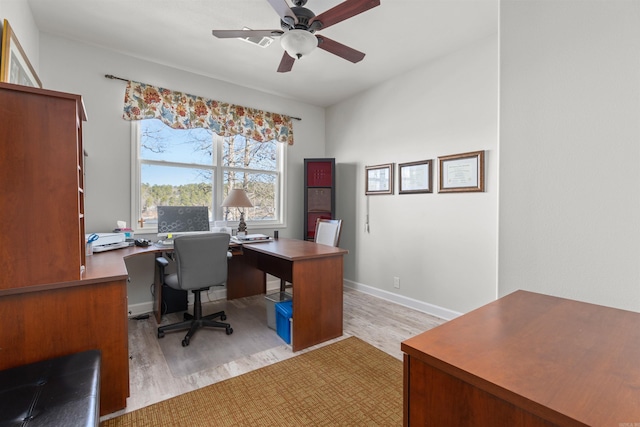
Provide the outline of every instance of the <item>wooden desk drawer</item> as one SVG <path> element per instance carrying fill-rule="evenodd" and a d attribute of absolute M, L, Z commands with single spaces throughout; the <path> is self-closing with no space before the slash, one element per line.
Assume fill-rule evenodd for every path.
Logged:
<path fill-rule="evenodd" d="M 243 250 L 243 256 L 245 264 L 258 269 L 266 273 L 287 281 L 292 282 L 292 261 L 250 250 Z"/>
<path fill-rule="evenodd" d="M 259 256 L 257 260 L 257 268 L 267 273 L 284 280 L 292 283 L 292 262 L 290 261 L 275 257 Z"/>

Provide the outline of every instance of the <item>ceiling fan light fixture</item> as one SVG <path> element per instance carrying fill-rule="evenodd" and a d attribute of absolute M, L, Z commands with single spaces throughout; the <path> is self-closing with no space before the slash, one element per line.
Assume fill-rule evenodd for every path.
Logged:
<path fill-rule="evenodd" d="M 285 32 L 280 39 L 282 48 L 293 58 L 300 59 L 300 58 L 309 54 L 318 46 L 318 40 L 314 35 L 308 31 L 299 29 L 295 29 Z"/>

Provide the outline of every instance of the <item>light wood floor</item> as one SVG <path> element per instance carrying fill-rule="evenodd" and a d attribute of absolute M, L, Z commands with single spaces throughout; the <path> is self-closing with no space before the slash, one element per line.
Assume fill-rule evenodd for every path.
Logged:
<path fill-rule="evenodd" d="M 153 318 L 129 321 L 130 383 L 130 396 L 127 401 L 127 409 L 102 417 L 103 420 L 215 383 L 289 358 L 313 349 L 350 336 L 356 336 L 402 361 L 400 343 L 404 340 L 441 324 L 444 320 L 360 292 L 345 288 L 344 295 L 344 337 L 293 354 L 290 346 L 285 344 L 220 366 L 204 370 L 192 375 L 176 378 L 170 372 L 157 340 L 156 333 L 157 324 Z M 205 303 L 203 311 L 207 312 Z"/>

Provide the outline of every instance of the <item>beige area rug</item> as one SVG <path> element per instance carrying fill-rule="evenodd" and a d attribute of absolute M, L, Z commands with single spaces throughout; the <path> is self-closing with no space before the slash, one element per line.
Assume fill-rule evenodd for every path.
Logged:
<path fill-rule="evenodd" d="M 103 422 L 100 427 L 210 426 L 402 426 L 402 380 L 402 362 L 355 337 L 351 337 L 295 357 L 173 398 Z"/>
<path fill-rule="evenodd" d="M 182 347 L 182 341 L 187 331 L 176 331 L 166 332 L 165 337 L 157 340 L 170 370 L 175 377 L 183 377 L 207 369 L 222 365 L 235 360 L 286 344 L 277 334 L 275 330 L 268 328 L 264 296 L 260 296 L 245 298 L 229 301 L 224 300 L 203 305 L 203 315 L 224 310 L 227 317 L 225 321 L 233 327 L 233 333 L 227 336 L 223 328 L 207 328 L 199 329 L 191 339 L 188 347 Z M 161 325 L 174 323 L 182 321 L 182 313 L 172 313 L 165 316 Z"/>

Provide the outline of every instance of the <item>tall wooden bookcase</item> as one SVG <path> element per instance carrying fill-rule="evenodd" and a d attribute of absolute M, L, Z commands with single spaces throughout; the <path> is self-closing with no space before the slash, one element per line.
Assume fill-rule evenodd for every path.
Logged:
<path fill-rule="evenodd" d="M 304 240 L 315 240 L 315 227 L 317 219 L 335 219 L 335 158 L 309 158 L 304 160 Z"/>
<path fill-rule="evenodd" d="M 128 338 L 126 270 L 121 257 L 117 268 L 109 268 L 108 257 L 97 255 L 85 258 L 84 177 L 84 154 L 82 136 L 82 124 L 86 117 L 81 96 L 0 82 L 0 207 L 5 228 L 0 235 L 0 340 L 1 347 L 0 370 L 91 349 L 99 349 L 101 353 L 100 416 L 125 408 L 129 392 Z"/>
<path fill-rule="evenodd" d="M 84 186 L 82 132 L 82 123 L 86 118 L 81 96 L 12 84 L 0 83 L 0 202 L 2 206 L 3 230 L 0 234 L 0 247 L 2 251 L 0 258 L 0 270 L 2 274 L 0 289 L 22 287 L 80 279 L 85 262 L 84 237 Z"/>

